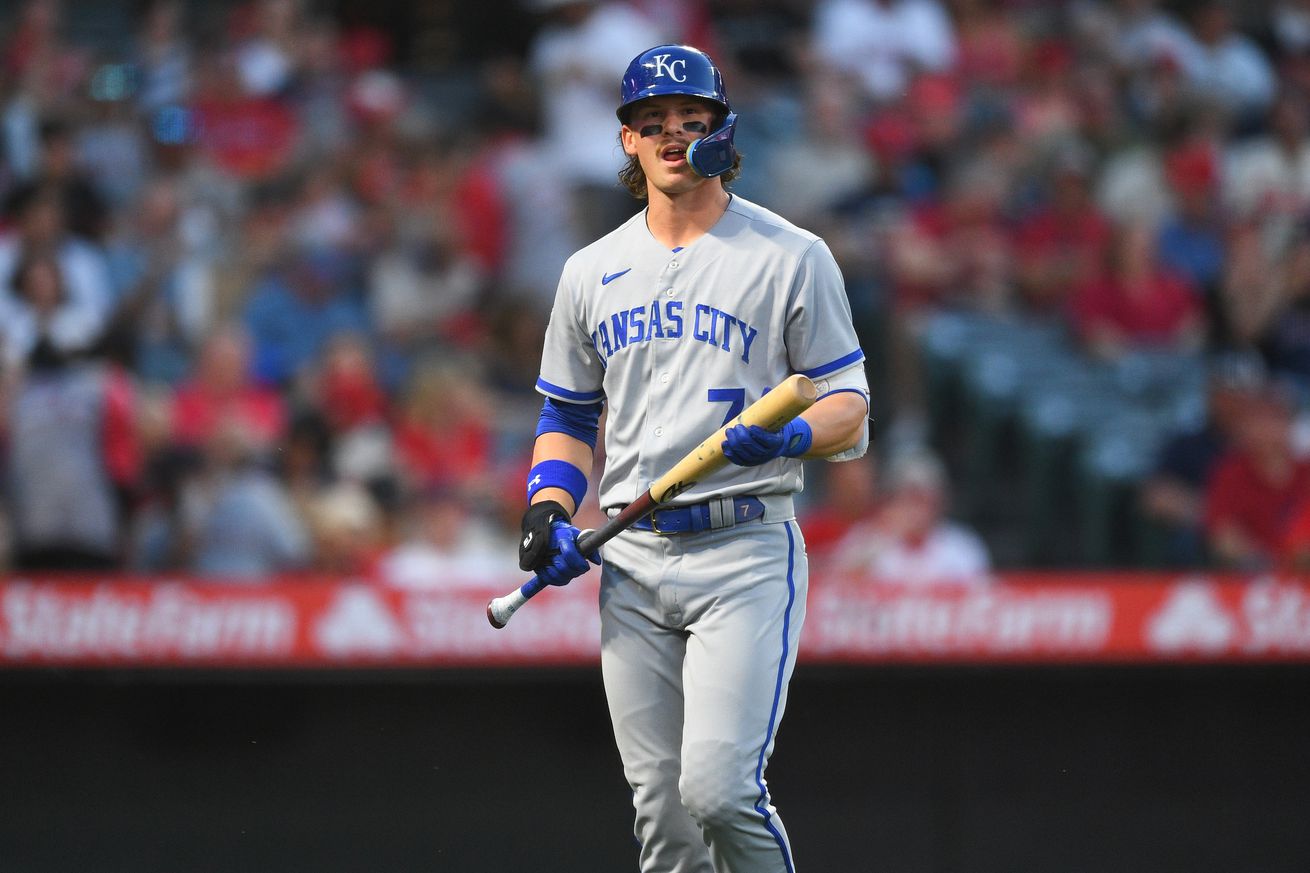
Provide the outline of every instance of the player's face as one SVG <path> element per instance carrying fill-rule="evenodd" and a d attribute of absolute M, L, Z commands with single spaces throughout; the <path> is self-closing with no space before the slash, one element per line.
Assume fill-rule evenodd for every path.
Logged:
<path fill-rule="evenodd" d="M 650 185 L 668 194 L 675 194 L 690 190 L 707 180 L 695 173 L 686 160 L 686 148 L 691 142 L 708 134 L 714 121 L 713 105 L 699 99 L 678 95 L 664 95 L 646 99 L 635 105 L 621 133 L 623 148 L 628 155 L 637 157 Z"/>

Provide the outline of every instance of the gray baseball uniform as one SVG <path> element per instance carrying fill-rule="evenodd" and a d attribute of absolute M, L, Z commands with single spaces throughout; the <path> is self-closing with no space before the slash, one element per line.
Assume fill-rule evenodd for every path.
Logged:
<path fill-rule="evenodd" d="M 711 872 L 792 871 L 791 849 L 766 787 L 764 771 L 784 707 L 804 613 L 808 574 L 804 543 L 794 520 L 791 495 L 802 487 L 802 462 L 782 457 L 754 467 L 728 466 L 674 500 L 678 509 L 656 513 L 657 528 L 695 528 L 672 536 L 634 528 L 605 545 L 601 588 L 602 668 L 616 739 L 634 795 L 642 871 Z M 572 257 L 564 269 L 547 333 L 538 390 L 559 401 L 608 404 L 600 504 L 611 512 L 634 499 L 697 443 L 793 372 L 808 374 L 825 393 L 856 391 L 867 401 L 867 382 L 840 271 L 822 239 L 735 195 L 714 228 L 690 245 L 672 252 L 651 237 L 643 212 Z M 863 453 L 866 440 L 847 455 Z"/>

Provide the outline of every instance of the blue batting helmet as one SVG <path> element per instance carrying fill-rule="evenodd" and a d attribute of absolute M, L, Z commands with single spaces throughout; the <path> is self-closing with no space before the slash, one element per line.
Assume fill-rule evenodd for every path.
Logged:
<path fill-rule="evenodd" d="M 684 45 L 661 45 L 645 51 L 631 61 L 621 81 L 620 105 L 616 111 L 619 120 L 626 123 L 626 110 L 631 104 L 646 98 L 662 95 L 683 95 L 699 97 L 720 105 L 726 114 L 730 109 L 720 71 L 708 55 L 696 48 Z"/>

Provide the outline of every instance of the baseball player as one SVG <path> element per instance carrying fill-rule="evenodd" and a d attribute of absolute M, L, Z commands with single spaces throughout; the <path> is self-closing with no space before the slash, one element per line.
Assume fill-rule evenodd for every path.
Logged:
<path fill-rule="evenodd" d="M 741 164 L 732 142 L 735 122 L 719 71 L 707 55 L 689 46 L 663 44 L 633 59 L 620 85 L 619 140 L 629 160 L 619 178 L 648 207 L 610 233 L 572 256 L 563 270 L 546 335 L 538 389 L 544 396 L 529 479 L 519 563 L 552 584 L 565 584 L 602 558 L 580 555 L 570 517 L 585 496 L 603 403 L 608 405 L 600 505 L 613 515 L 704 438 L 793 372 L 809 375 L 819 387 L 819 401 L 776 434 L 757 427 L 730 428 L 722 449 L 732 463 L 606 544 L 601 578 L 602 672 L 616 741 L 633 794 L 641 870 L 647 873 L 757 873 L 794 870 L 790 844 L 763 778 L 786 701 L 805 609 L 808 563 L 791 496 L 802 487 L 802 458 L 853 459 L 867 449 L 868 389 L 842 277 L 823 240 L 725 189 Z"/>

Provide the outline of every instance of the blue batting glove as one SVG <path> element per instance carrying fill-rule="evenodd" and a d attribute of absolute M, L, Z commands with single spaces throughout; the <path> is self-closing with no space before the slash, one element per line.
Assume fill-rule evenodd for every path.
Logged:
<path fill-rule="evenodd" d="M 588 556 L 583 556 L 577 546 L 577 539 L 583 532 L 563 518 L 557 518 L 551 522 L 551 552 L 548 563 L 536 571 L 538 577 L 550 585 L 563 586 L 585 573 L 591 564 L 600 564 L 599 550 Z"/>
<path fill-rule="evenodd" d="M 802 419 L 796 417 L 776 433 L 756 425 L 747 426 L 739 424 L 727 429 L 722 447 L 725 457 L 734 464 L 741 466 L 757 466 L 779 457 L 798 457 L 808 451 L 813 439 L 812 430 L 809 424 Z"/>

